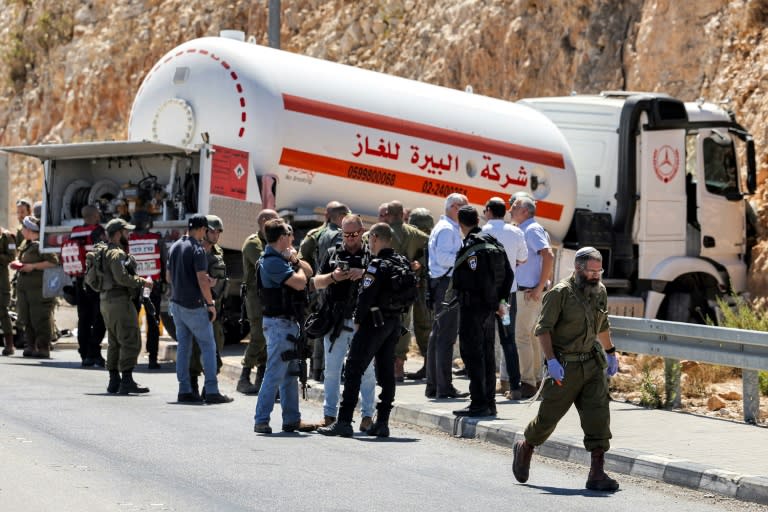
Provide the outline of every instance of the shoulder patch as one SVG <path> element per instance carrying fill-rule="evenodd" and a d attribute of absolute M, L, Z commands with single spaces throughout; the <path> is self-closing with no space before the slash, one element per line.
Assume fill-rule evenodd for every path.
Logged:
<path fill-rule="evenodd" d="M 373 265 L 374 264 L 369 264 L 366 270 L 367 273 L 374 274 L 376 273 L 378 269 L 377 266 Z"/>
<path fill-rule="evenodd" d="M 467 260 L 467 262 L 471 270 L 474 271 L 476 270 L 478 265 L 478 261 L 477 256 L 473 255 L 474 256 L 470 256 Z"/>
<path fill-rule="evenodd" d="M 375 280 L 374 276 L 367 273 L 363 275 L 363 279 L 362 286 L 364 289 L 369 287 L 373 284 Z"/>

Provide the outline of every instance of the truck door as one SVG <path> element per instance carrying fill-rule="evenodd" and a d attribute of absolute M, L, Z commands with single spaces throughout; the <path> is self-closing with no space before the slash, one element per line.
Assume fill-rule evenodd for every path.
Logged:
<path fill-rule="evenodd" d="M 681 129 L 667 130 L 643 131 L 640 137 L 639 172 L 638 172 L 640 199 L 638 213 L 637 237 L 639 254 L 639 278 L 648 277 L 658 263 L 669 257 L 685 255 L 686 225 L 685 164 L 685 131 Z"/>
<path fill-rule="evenodd" d="M 701 256 L 722 262 L 739 256 L 745 251 L 745 207 L 741 192 L 735 147 L 727 129 L 701 129 L 697 136 L 697 185 L 698 218 L 701 228 Z"/>

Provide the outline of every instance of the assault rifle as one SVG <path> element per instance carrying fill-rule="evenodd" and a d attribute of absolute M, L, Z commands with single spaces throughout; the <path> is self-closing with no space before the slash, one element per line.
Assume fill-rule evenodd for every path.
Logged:
<path fill-rule="evenodd" d="M 299 367 L 298 372 L 299 381 L 301 385 L 301 391 L 302 399 L 307 400 L 308 376 L 308 371 L 307 358 L 311 356 L 304 327 L 305 314 L 307 302 L 307 289 L 292 294 L 294 299 L 292 304 L 295 318 L 299 325 L 299 331 L 298 336 L 288 335 L 288 340 L 295 344 L 295 349 L 283 352 L 281 358 L 286 361 L 298 360 Z"/>

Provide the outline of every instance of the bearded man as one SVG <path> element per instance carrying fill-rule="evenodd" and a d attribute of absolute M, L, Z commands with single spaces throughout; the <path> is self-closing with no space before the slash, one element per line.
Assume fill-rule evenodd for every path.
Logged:
<path fill-rule="evenodd" d="M 586 485 L 586 489 L 602 491 L 617 491 L 620 485 L 603 471 L 605 453 L 610 447 L 611 437 L 608 386 L 606 375 L 612 376 L 618 371 L 618 363 L 609 330 L 606 288 L 601 282 L 602 269 L 602 255 L 594 247 L 584 247 L 576 252 L 574 274 L 561 281 L 544 296 L 535 331 L 546 359 L 549 376 L 543 384 L 542 401 L 537 415 L 528 425 L 524 433 L 525 438 L 514 445 L 513 474 L 519 482 L 527 482 L 534 447 L 543 444 L 553 432 L 559 421 L 573 404 L 577 407 L 584 433 L 584 446 L 591 454 L 591 466 Z"/>

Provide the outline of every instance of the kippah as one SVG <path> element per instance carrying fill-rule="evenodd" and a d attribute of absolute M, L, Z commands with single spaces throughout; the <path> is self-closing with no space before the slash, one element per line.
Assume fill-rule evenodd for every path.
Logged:
<path fill-rule="evenodd" d="M 580 249 L 576 252 L 575 258 L 579 258 L 587 256 L 594 253 L 598 253 L 599 255 L 599 251 L 593 247 L 589 246 L 587 246 Z"/>

